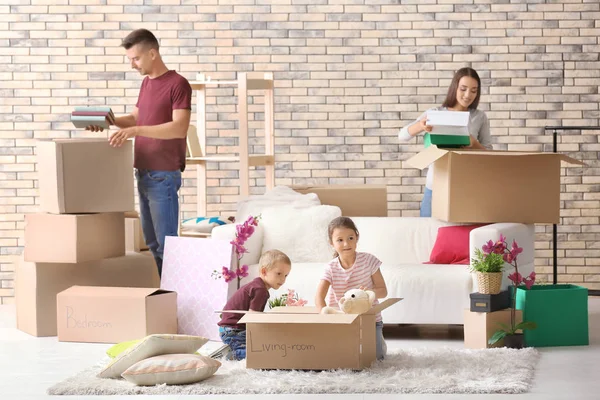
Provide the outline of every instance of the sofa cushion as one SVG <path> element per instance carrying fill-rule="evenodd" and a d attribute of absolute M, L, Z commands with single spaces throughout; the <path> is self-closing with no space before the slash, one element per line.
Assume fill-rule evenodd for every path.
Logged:
<path fill-rule="evenodd" d="M 470 255 L 469 240 L 471 231 L 484 225 L 479 224 L 477 225 L 467 225 L 439 227 L 436 240 L 430 255 L 429 264 L 470 264 Z"/>
<path fill-rule="evenodd" d="M 410 217 L 352 217 L 359 231 L 358 251 L 370 253 L 376 256 L 385 264 L 420 264 L 428 260 L 436 238 L 438 227 L 457 225 L 432 218 Z"/>
<path fill-rule="evenodd" d="M 335 218 L 341 216 L 341 211 L 339 207 L 326 205 L 299 208 L 290 205 L 268 208 L 263 211 L 261 222 L 264 234 L 262 252 L 273 249 L 277 249 L 288 255 L 293 263 L 306 262 L 327 262 L 333 258 L 333 250 L 329 243 L 327 232 L 328 224 Z"/>

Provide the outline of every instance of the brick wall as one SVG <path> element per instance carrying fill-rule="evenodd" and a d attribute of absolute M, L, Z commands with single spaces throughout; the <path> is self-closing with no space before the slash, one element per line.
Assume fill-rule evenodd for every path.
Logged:
<path fill-rule="evenodd" d="M 402 162 L 423 147 L 418 143 L 398 143 L 397 130 L 429 107 L 441 104 L 454 70 L 471 65 L 483 78 L 482 108 L 488 112 L 496 149 L 550 150 L 551 136 L 544 134 L 543 125 L 599 125 L 600 45 L 600 6 L 596 0 L 557 0 L 552 2 L 507 0 L 13 0 L 3 0 L 0 11 L 0 294 L 3 303 L 13 302 L 14 259 L 23 249 L 23 214 L 37 210 L 34 144 L 36 138 L 81 136 L 67 120 L 73 106 L 84 104 L 109 104 L 117 114 L 131 110 L 137 95 L 141 77 L 129 68 L 119 42 L 129 31 L 143 26 L 157 33 L 167 65 L 193 80 L 197 72 L 209 73 L 213 79 L 234 79 L 237 71 L 273 71 L 276 79 L 276 117 L 277 184 L 308 183 L 352 184 L 383 183 L 389 186 L 389 215 L 417 216 L 425 177 Z M 600 290 L 600 194 L 599 131 L 570 131 L 561 133 L 559 150 L 586 161 L 589 167 L 563 169 L 562 222 L 559 228 L 560 281 L 577 283 Z M 211 90 L 209 119 L 210 149 L 219 152 L 236 151 L 233 89 Z M 237 172 L 232 164 L 211 165 L 210 210 L 226 214 L 234 208 Z M 539 225 L 537 246 L 538 272 L 547 278 L 551 270 L 551 227 Z M 195 175 L 192 167 L 185 172 L 182 193 L 186 217 L 194 214 Z M 261 133 L 260 97 L 251 107 L 251 127 Z M 252 172 L 259 193 L 263 190 L 261 170 Z M 262 150 L 260 137 L 250 140 L 255 152 Z"/>

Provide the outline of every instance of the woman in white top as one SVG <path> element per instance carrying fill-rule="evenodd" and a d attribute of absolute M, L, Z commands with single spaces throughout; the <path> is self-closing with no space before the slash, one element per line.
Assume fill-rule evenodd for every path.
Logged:
<path fill-rule="evenodd" d="M 412 123 L 402 128 L 399 133 L 399 140 L 405 142 L 422 133 L 431 131 L 433 126 L 427 125 L 427 112 L 432 110 L 455 111 L 468 111 L 470 115 L 469 125 L 470 145 L 464 148 L 492 150 L 489 120 L 483 111 L 476 109 L 479 103 L 481 91 L 481 82 L 476 70 L 466 67 L 458 70 L 454 76 L 448 90 L 447 96 L 442 106 L 427 110 Z M 431 206 L 433 175 L 433 164 L 428 169 L 423 199 L 421 203 L 420 217 L 431 217 Z"/>

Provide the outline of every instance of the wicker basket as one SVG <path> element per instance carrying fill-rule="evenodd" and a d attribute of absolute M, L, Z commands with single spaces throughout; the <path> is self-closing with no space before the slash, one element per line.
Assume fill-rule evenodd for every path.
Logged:
<path fill-rule="evenodd" d="M 479 293 L 484 294 L 498 294 L 501 290 L 501 286 L 503 274 L 502 272 L 490 273 L 485 273 L 477 272 L 476 274 L 477 278 Z"/>

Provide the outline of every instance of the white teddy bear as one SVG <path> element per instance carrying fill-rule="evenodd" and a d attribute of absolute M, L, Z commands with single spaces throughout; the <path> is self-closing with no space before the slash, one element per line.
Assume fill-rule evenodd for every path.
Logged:
<path fill-rule="evenodd" d="M 334 314 L 338 313 L 345 314 L 361 314 L 366 312 L 371 308 L 373 303 L 376 299 L 375 293 L 371 290 L 351 289 L 346 292 L 342 298 L 338 302 L 341 310 L 331 307 L 324 307 L 321 311 L 322 314 Z"/>

